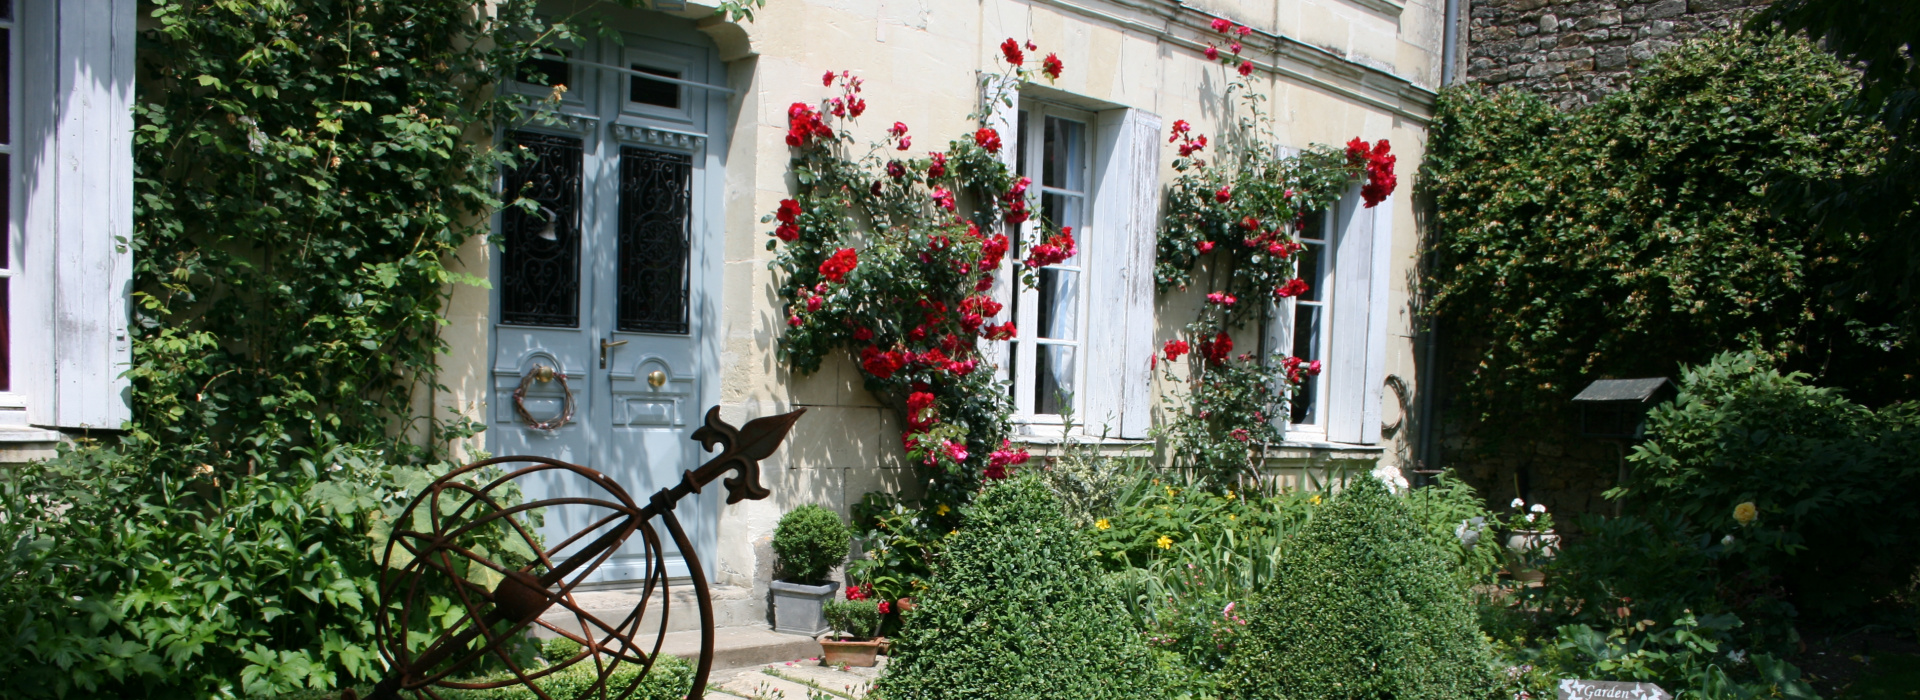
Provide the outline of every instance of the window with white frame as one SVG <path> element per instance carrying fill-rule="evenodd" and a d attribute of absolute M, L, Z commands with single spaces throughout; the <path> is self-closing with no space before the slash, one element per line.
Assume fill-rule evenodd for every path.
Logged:
<path fill-rule="evenodd" d="M 14 242 L 20 228 L 13 214 L 20 209 L 14 203 L 15 185 L 20 179 L 14 168 L 16 140 L 13 115 L 18 101 L 17 56 L 14 7 L 12 0 L 0 0 L 0 80 L 5 80 L 4 101 L 0 101 L 0 170 L 5 173 L 5 182 L 0 184 L 0 211 L 6 224 L 4 235 L 0 235 L 0 409 L 25 409 L 24 398 L 15 392 L 12 380 L 14 356 L 11 339 L 12 318 L 9 308 L 14 276 L 19 265 L 14 254 L 18 247 Z"/>
<path fill-rule="evenodd" d="M 1292 389 L 1286 399 L 1288 409 L 1282 427 L 1289 441 L 1375 444 L 1380 441 L 1380 406 L 1387 337 L 1387 283 L 1391 237 L 1391 199 L 1371 208 L 1363 206 L 1357 183 L 1329 210 L 1312 214 L 1299 232 L 1298 276 L 1310 286 L 1306 292 L 1271 306 L 1264 346 L 1309 362 L 1321 361 L 1323 370 Z"/>
<path fill-rule="evenodd" d="M 1090 207 L 1092 113 L 1032 101 L 1019 110 L 1016 172 L 1033 180 L 1030 191 L 1037 193 L 1037 215 L 1018 226 L 1019 251 L 1038 243 L 1055 230 L 1072 228 L 1077 242 L 1075 255 L 1037 271 L 1038 284 L 1032 289 L 1020 287 L 1014 296 L 1012 307 L 1018 328 L 1024 329 L 1011 344 L 1011 386 L 1018 413 L 1032 422 L 1059 422 L 1066 413 L 1084 413 L 1080 397 L 1086 360 L 1087 270 L 1084 264 L 1097 242 L 1086 224 Z"/>
<path fill-rule="evenodd" d="M 1031 180 L 1025 195 L 1033 217 L 1007 231 L 1023 251 L 1064 227 L 1072 227 L 1076 254 L 1034 272 L 1037 284 L 1031 290 L 1016 281 L 1022 271 L 1018 260 L 1009 260 L 994 294 L 1010 311 L 1018 332 L 1013 342 L 990 344 L 999 378 L 1006 382 L 1016 409 L 1016 435 L 1044 439 L 1061 435 L 1070 412 L 1076 431 L 1113 438 L 1145 439 L 1150 428 L 1152 399 L 1149 363 L 1154 353 L 1153 262 L 1159 218 L 1161 123 L 1156 115 L 1039 86 L 1023 86 L 1019 103 L 989 117 L 1007 145 L 1000 154 L 1009 168 Z"/>

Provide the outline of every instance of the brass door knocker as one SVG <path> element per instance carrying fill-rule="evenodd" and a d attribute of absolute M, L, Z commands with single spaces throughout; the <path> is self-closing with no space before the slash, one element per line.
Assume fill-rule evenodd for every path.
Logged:
<path fill-rule="evenodd" d="M 575 409 L 575 402 L 564 373 L 556 371 L 554 367 L 547 365 L 535 365 L 530 373 L 524 374 L 520 383 L 513 393 L 513 405 L 516 413 L 534 429 L 549 431 L 555 430 L 571 422 Z M 559 415 L 546 421 L 538 420 L 531 415 L 524 403 L 525 393 L 532 382 L 537 381 L 543 383 L 558 380 L 564 396 L 562 411 Z"/>

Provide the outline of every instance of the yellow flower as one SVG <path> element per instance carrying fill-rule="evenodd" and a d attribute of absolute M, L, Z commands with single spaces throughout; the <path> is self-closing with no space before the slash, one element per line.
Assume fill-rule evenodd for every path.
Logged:
<path fill-rule="evenodd" d="M 1108 519 L 1103 518 L 1096 521 L 1095 527 L 1100 530 L 1105 530 L 1110 529 L 1111 525 Z"/>
<path fill-rule="evenodd" d="M 1734 507 L 1733 518 L 1741 525 L 1749 525 L 1757 516 L 1757 508 L 1753 502 L 1744 502 Z"/>
<path fill-rule="evenodd" d="M 1173 541 L 1169 536 L 1162 535 L 1156 542 L 1157 546 L 1162 549 L 1170 549 L 1172 545 Z"/>
<path fill-rule="evenodd" d="M 1229 517 L 1228 515 L 1230 521 L 1237 520 L 1236 516 L 1233 514 L 1229 514 Z"/>
<path fill-rule="evenodd" d="M 942 504 L 937 507 L 936 511 L 936 515 L 939 515 L 943 516 L 950 511 L 949 505 Z"/>
<path fill-rule="evenodd" d="M 1316 505 L 1320 504 L 1322 500 L 1320 495 L 1316 494 L 1310 498 L 1310 503 Z"/>

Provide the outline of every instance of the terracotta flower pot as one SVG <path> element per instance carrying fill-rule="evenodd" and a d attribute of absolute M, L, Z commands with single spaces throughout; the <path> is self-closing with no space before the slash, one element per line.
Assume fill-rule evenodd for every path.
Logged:
<path fill-rule="evenodd" d="M 830 666 L 841 666 L 872 667 L 876 665 L 878 653 L 883 642 L 879 640 L 853 641 L 824 638 L 819 641 L 823 648 L 823 664 Z"/>
<path fill-rule="evenodd" d="M 885 637 L 880 637 L 875 640 L 879 643 L 878 652 L 881 655 L 890 655 L 890 640 Z"/>

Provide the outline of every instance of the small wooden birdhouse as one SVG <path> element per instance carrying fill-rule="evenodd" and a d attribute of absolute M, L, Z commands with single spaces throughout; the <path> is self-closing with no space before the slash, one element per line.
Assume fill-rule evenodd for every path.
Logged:
<path fill-rule="evenodd" d="M 1646 430 L 1646 416 L 1653 406 L 1673 398 L 1678 391 L 1666 377 L 1628 379 L 1607 379 L 1595 381 L 1571 400 L 1579 409 L 1579 432 L 1582 437 L 1606 439 L 1637 440 L 1644 439 Z"/>

